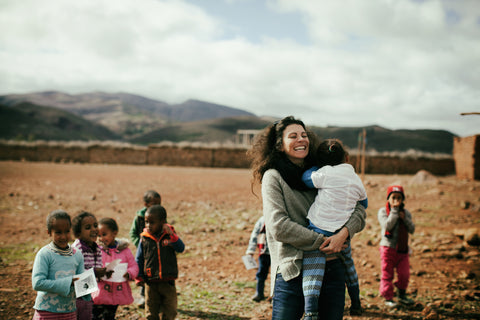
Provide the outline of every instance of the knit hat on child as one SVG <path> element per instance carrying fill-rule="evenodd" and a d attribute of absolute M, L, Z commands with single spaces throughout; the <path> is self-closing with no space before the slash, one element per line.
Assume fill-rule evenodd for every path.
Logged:
<path fill-rule="evenodd" d="M 387 190 L 387 201 L 389 198 L 391 193 L 396 192 L 401 194 L 403 199 L 405 199 L 404 190 L 402 186 L 398 185 L 391 185 L 393 186 L 389 186 Z"/>

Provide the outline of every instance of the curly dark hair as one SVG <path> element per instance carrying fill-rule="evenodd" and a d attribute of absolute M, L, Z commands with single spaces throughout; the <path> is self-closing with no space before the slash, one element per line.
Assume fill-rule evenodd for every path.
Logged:
<path fill-rule="evenodd" d="M 312 165 L 314 161 L 312 150 L 315 150 L 318 143 L 318 138 L 314 132 L 308 130 L 303 122 L 303 121 L 296 119 L 292 116 L 288 116 L 266 127 L 263 131 L 256 135 L 252 148 L 247 151 L 247 156 L 251 162 L 251 168 L 253 171 L 252 186 L 256 183 L 261 183 L 264 174 L 267 170 L 275 167 L 275 163 L 285 154 L 282 150 L 283 142 L 283 132 L 289 125 L 296 124 L 301 125 L 306 130 L 310 144 L 309 153 L 305 160 L 305 166 Z"/>
<path fill-rule="evenodd" d="M 72 221 L 72 228 L 75 236 L 78 237 L 81 233 L 81 224 L 83 219 L 87 217 L 92 217 L 96 219 L 96 218 L 92 213 L 84 211 L 82 211 L 82 212 L 75 216 Z"/>
<path fill-rule="evenodd" d="M 68 221 L 71 227 L 72 224 L 71 219 L 69 214 L 63 210 L 54 210 L 47 216 L 46 221 L 47 229 L 49 233 L 52 231 L 54 221 L 56 220 L 63 219 Z"/>

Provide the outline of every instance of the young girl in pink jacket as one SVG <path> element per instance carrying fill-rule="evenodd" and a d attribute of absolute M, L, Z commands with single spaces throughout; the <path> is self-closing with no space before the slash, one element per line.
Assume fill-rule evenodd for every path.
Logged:
<path fill-rule="evenodd" d="M 109 268 L 109 264 L 116 265 L 115 270 L 111 276 L 107 278 L 103 278 L 98 284 L 99 290 L 93 293 L 92 296 L 94 302 L 93 315 L 93 320 L 107 320 L 114 319 L 118 306 L 130 304 L 134 301 L 128 281 L 133 281 L 137 276 L 139 269 L 134 257 L 125 240 L 120 243 L 116 239 L 118 231 L 118 226 L 115 220 L 110 218 L 104 218 L 99 221 L 99 237 L 102 244 L 100 246 L 102 253 L 102 258 L 103 266 Z"/>

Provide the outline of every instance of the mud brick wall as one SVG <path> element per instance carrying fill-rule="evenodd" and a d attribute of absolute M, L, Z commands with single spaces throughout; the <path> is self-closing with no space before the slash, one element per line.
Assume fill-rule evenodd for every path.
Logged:
<path fill-rule="evenodd" d="M 455 169 L 457 178 L 462 179 L 476 180 L 480 180 L 480 135 L 476 135 L 462 138 L 460 137 L 454 137 L 454 142 L 453 155 L 455 162 Z"/>
<path fill-rule="evenodd" d="M 143 165 L 147 164 L 147 155 L 148 147 L 118 147 L 112 146 L 95 145 L 88 148 L 89 152 L 89 163 L 105 163 L 126 164 Z"/>
<path fill-rule="evenodd" d="M 455 167 L 453 159 L 449 158 L 443 159 L 396 157 L 379 156 L 371 157 L 367 156 L 365 162 L 365 172 L 368 174 L 414 174 L 421 170 L 426 170 L 435 175 L 450 175 L 455 173 Z"/>
<path fill-rule="evenodd" d="M 131 145 L 125 145 L 85 143 L 77 145 L 68 144 L 10 143 L 0 142 L 0 160 L 14 160 L 68 162 L 143 165 L 187 166 L 198 167 L 249 168 L 250 164 L 246 156 L 247 148 L 223 147 L 202 147 L 182 146 L 174 144 L 168 145 L 151 145 L 147 147 Z M 367 156 L 365 163 L 365 174 L 414 174 L 420 170 L 426 170 L 436 175 L 450 175 L 455 174 L 455 164 L 453 158 L 418 158 L 395 156 Z M 477 176 L 480 171 L 477 163 Z M 463 155 L 466 151 L 458 151 Z M 476 151 L 478 156 L 478 142 Z M 470 154 L 473 152 L 469 146 Z M 461 163 L 460 167 L 465 168 Z"/>
<path fill-rule="evenodd" d="M 208 167 L 213 167 L 212 150 L 207 148 L 188 147 L 168 146 L 161 146 L 149 145 L 148 152 L 147 163 L 155 165 L 178 166 Z"/>
<path fill-rule="evenodd" d="M 89 162 L 89 153 L 87 148 L 83 146 L 72 146 L 60 144 L 49 144 L 35 143 L 25 144 L 17 143 L 19 144 L 0 143 L 0 160 L 16 160 L 37 161 L 60 162 Z"/>

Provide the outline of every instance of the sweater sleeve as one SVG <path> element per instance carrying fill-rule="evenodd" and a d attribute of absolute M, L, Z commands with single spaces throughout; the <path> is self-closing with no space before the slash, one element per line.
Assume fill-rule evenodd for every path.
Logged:
<path fill-rule="evenodd" d="M 282 187 L 279 174 L 275 174 L 268 170 L 264 175 L 262 181 L 262 187 L 263 209 L 265 220 L 267 230 L 276 241 L 292 245 L 298 249 L 305 251 L 317 250 L 324 240 L 324 236 L 308 229 L 299 223 L 298 212 L 292 213 L 297 215 L 297 221 L 293 220 L 287 209 L 285 197 L 290 197 L 290 200 L 295 201 L 295 195 L 285 182 L 284 187 L 286 188 L 285 193 Z M 311 203 L 297 203 L 297 211 L 305 211 L 301 219 L 306 220 L 306 214 Z M 287 192 L 292 194 L 286 194 Z"/>
<path fill-rule="evenodd" d="M 404 209 L 405 211 L 405 217 L 404 222 L 407 228 L 408 233 L 413 234 L 415 230 L 415 226 L 413 222 L 412 215 L 408 210 Z"/>
<path fill-rule="evenodd" d="M 129 275 L 129 279 L 132 280 L 136 279 L 136 278 L 138 275 L 139 271 L 139 267 L 130 249 L 128 248 L 125 249 L 125 257 L 127 261 L 128 267 L 127 266 L 127 271 Z"/>
<path fill-rule="evenodd" d="M 364 206 L 359 203 L 357 203 L 353 213 L 351 215 L 345 226 L 348 230 L 350 239 L 353 238 L 354 234 L 355 234 L 363 230 L 366 224 L 366 211 Z"/>
<path fill-rule="evenodd" d="M 137 248 L 136 256 L 135 259 L 137 263 L 139 269 L 138 272 L 137 279 L 139 278 L 143 280 L 144 280 L 144 263 L 143 248 L 141 244 L 142 243 L 140 243 Z"/>
<path fill-rule="evenodd" d="M 43 291 L 60 295 L 66 297 L 70 293 L 73 275 L 67 276 L 62 278 L 52 279 L 48 279 L 49 268 L 50 264 L 53 264 L 53 262 L 45 250 L 41 250 L 37 255 L 34 262 L 32 273 L 32 286 L 35 291 Z"/>
<path fill-rule="evenodd" d="M 263 217 L 259 218 L 255 224 L 254 228 L 251 233 L 248 246 L 246 252 L 246 254 L 255 254 L 257 246 L 257 238 L 260 232 L 260 230 L 263 224 Z"/>
<path fill-rule="evenodd" d="M 137 215 L 136 215 L 132 223 L 129 233 L 130 238 L 133 244 L 137 247 L 139 243 L 140 237 L 139 238 L 139 233 L 137 229 Z"/>

